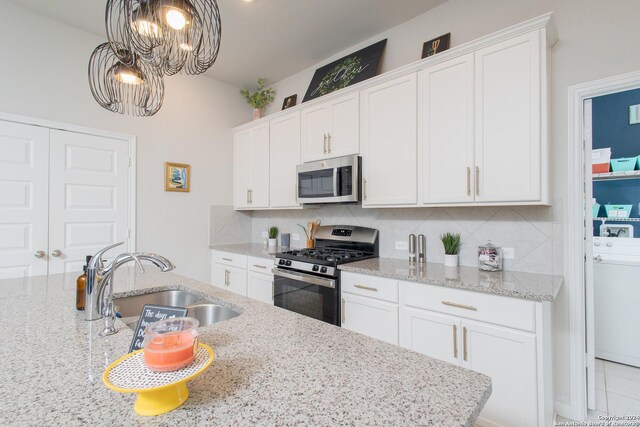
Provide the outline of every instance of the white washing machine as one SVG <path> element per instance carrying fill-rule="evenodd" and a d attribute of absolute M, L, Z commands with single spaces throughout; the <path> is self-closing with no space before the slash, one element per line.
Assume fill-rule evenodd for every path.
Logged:
<path fill-rule="evenodd" d="M 593 255 L 595 323 L 595 357 L 634 366 L 640 367 L 640 239 L 628 238 L 594 237 Z"/>

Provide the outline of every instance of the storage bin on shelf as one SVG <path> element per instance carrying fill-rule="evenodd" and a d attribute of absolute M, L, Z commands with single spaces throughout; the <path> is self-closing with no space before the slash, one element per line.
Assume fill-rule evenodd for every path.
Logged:
<path fill-rule="evenodd" d="M 604 173 L 609 172 L 611 157 L 611 148 L 604 148 L 600 149 L 592 149 L 592 173 Z"/>
<path fill-rule="evenodd" d="M 611 159 L 610 163 L 612 172 L 618 172 L 633 171 L 636 167 L 638 161 L 638 157 L 621 158 L 615 159 Z"/>
<path fill-rule="evenodd" d="M 632 205 L 622 205 L 607 204 L 605 207 L 607 218 L 629 218 L 632 207 Z"/>

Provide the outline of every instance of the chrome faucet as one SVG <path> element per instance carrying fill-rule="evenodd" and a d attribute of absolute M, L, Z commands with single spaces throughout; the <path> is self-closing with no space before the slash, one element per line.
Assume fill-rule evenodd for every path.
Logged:
<path fill-rule="evenodd" d="M 124 253 L 117 255 L 109 265 L 105 267 L 102 255 L 107 251 L 124 243 L 120 242 L 102 249 L 92 257 L 87 267 L 87 277 L 85 287 L 85 320 L 95 320 L 104 317 L 105 326 L 100 335 L 105 336 L 111 335 L 117 332 L 114 326 L 115 320 L 115 312 L 113 306 L 113 273 L 121 266 L 132 261 L 136 262 L 141 273 L 145 272 L 140 260 L 149 261 L 158 267 L 163 272 L 171 271 L 175 268 L 174 264 L 163 256 L 151 253 L 142 252 L 138 253 Z"/>

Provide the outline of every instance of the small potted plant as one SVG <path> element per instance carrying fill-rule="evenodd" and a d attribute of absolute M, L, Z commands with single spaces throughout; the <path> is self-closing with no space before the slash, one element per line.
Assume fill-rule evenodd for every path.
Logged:
<path fill-rule="evenodd" d="M 277 245 L 278 228 L 274 226 L 273 226 L 269 228 L 268 233 L 269 238 L 268 242 L 268 246 L 271 247 L 276 247 Z"/>
<path fill-rule="evenodd" d="M 245 99 L 254 109 L 253 116 L 254 120 L 263 116 L 265 107 L 274 101 L 275 92 L 271 87 L 265 89 L 266 79 L 262 78 L 258 78 L 258 87 L 257 91 L 252 93 L 245 89 L 240 90 L 241 94 Z"/>
<path fill-rule="evenodd" d="M 444 266 L 458 266 L 458 253 L 460 248 L 461 242 L 461 237 L 460 233 L 451 233 L 447 232 L 440 235 L 440 238 L 443 244 L 445 252 L 444 259 Z"/>

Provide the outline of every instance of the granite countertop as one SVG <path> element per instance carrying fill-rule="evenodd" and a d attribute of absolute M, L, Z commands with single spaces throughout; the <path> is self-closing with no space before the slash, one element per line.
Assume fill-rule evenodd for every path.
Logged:
<path fill-rule="evenodd" d="M 101 374 L 109 364 L 127 352 L 133 333 L 120 320 L 116 320 L 117 334 L 104 338 L 97 335 L 103 324 L 102 320 L 86 322 L 82 313 L 75 310 L 75 274 L 42 276 L 25 279 L 0 280 L 0 310 L 4 337 L 0 352 L 0 383 L 5 384 L 0 412 L 0 425 L 229 425 L 406 425 L 471 426 L 491 394 L 491 380 L 487 376 L 288 311 L 240 296 L 215 287 L 171 273 L 159 273 L 151 265 L 143 275 L 130 268 L 117 271 L 115 279 L 117 297 L 170 288 L 185 289 L 202 294 L 209 299 L 243 313 L 235 318 L 199 329 L 201 341 L 213 347 L 217 358 L 206 372 L 189 383 L 190 397 L 184 405 L 174 411 L 155 417 L 139 417 L 133 410 L 135 395 L 112 392 L 102 383 Z"/>
<path fill-rule="evenodd" d="M 210 245 L 209 248 L 215 250 L 251 256 L 274 259 L 276 254 L 281 251 L 281 247 L 273 248 L 265 248 L 264 245 L 255 243 L 241 243 L 237 244 L 228 244 Z"/>
<path fill-rule="evenodd" d="M 340 265 L 339 270 L 427 284 L 454 288 L 538 301 L 554 301 L 563 283 L 563 276 L 512 271 L 492 272 L 486 272 L 474 267 L 446 267 L 442 264 L 432 263 L 410 265 L 408 260 L 385 258 L 374 258 Z"/>

